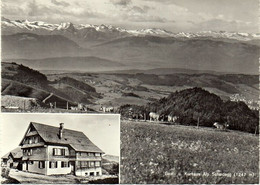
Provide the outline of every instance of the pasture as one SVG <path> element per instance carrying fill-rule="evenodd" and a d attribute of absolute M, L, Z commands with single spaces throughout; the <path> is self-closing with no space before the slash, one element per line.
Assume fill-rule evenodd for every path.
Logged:
<path fill-rule="evenodd" d="M 121 183 L 175 183 L 173 184 L 184 183 L 222 184 L 231 183 L 259 183 L 259 148 L 258 137 L 251 134 L 231 131 L 226 132 L 211 128 L 200 128 L 178 125 L 164 125 L 153 122 L 138 122 L 122 120 L 121 125 L 121 164 L 120 171 Z"/>

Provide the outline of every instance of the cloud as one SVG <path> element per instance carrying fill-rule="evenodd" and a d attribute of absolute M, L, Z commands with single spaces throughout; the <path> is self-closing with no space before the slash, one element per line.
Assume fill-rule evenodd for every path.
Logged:
<path fill-rule="evenodd" d="M 235 32 L 239 30 L 239 31 L 246 32 L 254 32 L 254 30 L 257 30 L 257 25 L 251 24 L 253 23 L 246 22 L 239 20 L 224 20 L 217 18 L 206 21 L 204 21 L 198 24 L 196 24 L 196 29 L 199 30 L 205 30 L 224 31 L 228 31 Z"/>
<path fill-rule="evenodd" d="M 127 20 L 134 22 L 153 22 L 164 23 L 168 21 L 164 18 L 158 16 L 154 16 L 146 15 L 148 16 L 138 15 L 132 15 L 134 16 L 129 16 Z"/>
<path fill-rule="evenodd" d="M 147 13 L 147 11 L 151 8 L 147 6 L 142 7 L 136 6 L 134 6 L 129 10 L 132 11 L 139 13 Z"/>
<path fill-rule="evenodd" d="M 127 6 L 132 3 L 132 0 L 110 0 L 111 3 L 115 5 L 123 6 Z"/>
<path fill-rule="evenodd" d="M 4 16 L 10 16 L 17 15 L 21 16 L 26 14 L 25 13 L 24 11 L 21 7 L 15 6 L 9 6 L 4 3 L 2 3 L 1 8 L 3 17 Z"/>
<path fill-rule="evenodd" d="M 38 6 L 35 1 L 36 0 L 34 0 L 30 2 L 29 1 L 28 8 L 29 9 L 28 14 L 30 16 L 34 16 L 39 15 L 39 10 Z"/>
<path fill-rule="evenodd" d="M 64 1 L 60 1 L 60 2 L 56 0 L 51 0 L 52 3 L 58 6 L 68 7 L 70 4 Z"/>

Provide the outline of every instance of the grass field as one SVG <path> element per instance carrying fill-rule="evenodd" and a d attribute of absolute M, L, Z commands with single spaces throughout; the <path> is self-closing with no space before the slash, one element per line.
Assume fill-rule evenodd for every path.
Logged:
<path fill-rule="evenodd" d="M 199 128 L 177 125 L 164 125 L 156 123 L 125 121 L 121 121 L 121 183 L 204 183 L 208 184 L 243 183 L 259 183 L 259 150 L 258 137 L 245 133 L 229 131 L 231 132 L 218 131 L 210 128 Z"/>

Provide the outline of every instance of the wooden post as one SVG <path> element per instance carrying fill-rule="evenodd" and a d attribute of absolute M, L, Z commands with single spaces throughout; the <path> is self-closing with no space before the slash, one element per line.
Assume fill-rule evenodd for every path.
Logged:
<path fill-rule="evenodd" d="M 258 134 L 257 133 L 257 130 L 258 126 L 256 126 L 255 129 L 255 134 L 254 135 Z"/>
<path fill-rule="evenodd" d="M 67 111 L 69 109 L 68 100 L 67 102 Z"/>
<path fill-rule="evenodd" d="M 56 101 L 54 104 L 54 108 L 56 109 Z"/>
<path fill-rule="evenodd" d="M 144 119 L 146 122 L 146 113 L 144 113 Z"/>
<path fill-rule="evenodd" d="M 25 110 L 25 99 L 23 105 L 23 110 Z"/>
<path fill-rule="evenodd" d="M 197 128 L 199 128 L 200 117 L 198 117 L 197 122 Z"/>

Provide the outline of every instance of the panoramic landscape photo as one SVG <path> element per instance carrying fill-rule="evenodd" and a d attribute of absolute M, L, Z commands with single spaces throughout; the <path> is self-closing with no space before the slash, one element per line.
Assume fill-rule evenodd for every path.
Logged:
<path fill-rule="evenodd" d="M 258 14 L 258 0 L 252 0 L 180 0 L 101 0 L 97 1 L 85 0 L 48 0 L 44 1 L 36 0 L 25 1 L 19 0 L 2 0 L 1 37 L 2 46 L 1 75 L 2 79 L 1 96 L 1 112 L 33 112 L 92 113 L 121 114 L 121 158 L 120 183 L 259 183 L 259 146 L 258 142 L 259 126 L 259 63 L 260 35 L 257 24 Z"/>

